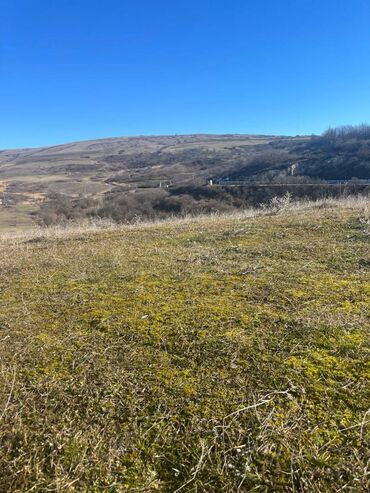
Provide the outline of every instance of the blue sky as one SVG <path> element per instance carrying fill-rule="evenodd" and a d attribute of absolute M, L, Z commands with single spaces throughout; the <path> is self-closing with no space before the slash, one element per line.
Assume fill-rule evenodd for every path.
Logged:
<path fill-rule="evenodd" d="M 329 126 L 370 121 L 370 0 L 364 0 L 186 0 L 143 0 L 139 1 L 111 0 L 0 0 L 0 148 L 47 145 L 85 139 L 125 135 L 164 134 L 205 132 L 214 133 L 244 133 L 294 134 L 319 133 Z"/>

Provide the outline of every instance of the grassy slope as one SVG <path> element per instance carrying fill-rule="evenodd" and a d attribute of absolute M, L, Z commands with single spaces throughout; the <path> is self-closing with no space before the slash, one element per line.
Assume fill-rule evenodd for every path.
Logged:
<path fill-rule="evenodd" d="M 369 375 L 366 326 L 369 290 L 366 210 L 363 205 L 354 202 L 299 209 L 276 215 L 222 217 L 72 234 L 7 240 L 0 245 L 1 278 L 0 345 L 0 491 L 106 491 L 290 492 L 367 491 L 366 467 L 369 396 L 366 392 L 366 379 Z"/>

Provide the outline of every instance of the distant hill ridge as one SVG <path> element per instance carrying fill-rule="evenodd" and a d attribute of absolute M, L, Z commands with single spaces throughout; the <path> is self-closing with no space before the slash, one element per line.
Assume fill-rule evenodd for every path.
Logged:
<path fill-rule="evenodd" d="M 306 183 L 338 180 L 342 181 L 370 179 L 370 142 L 368 126 L 363 125 L 356 127 L 345 127 L 330 129 L 321 136 L 298 136 L 294 137 L 233 134 L 202 134 L 105 138 L 32 149 L 0 150 L 0 192 L 2 196 L 0 207 L 0 229 L 33 228 L 35 223 L 51 224 L 93 215 L 112 218 L 117 221 L 131 220 L 136 217 L 152 218 L 175 214 L 222 211 L 268 201 L 272 194 L 265 189 L 262 193 L 235 191 L 209 191 L 207 185 L 212 182 L 227 185 L 228 180 L 249 184 L 257 183 L 272 184 L 295 184 L 294 193 L 301 197 L 308 195 L 312 198 L 321 194 L 309 192 L 304 188 Z M 289 190 L 280 189 L 282 194 Z"/>

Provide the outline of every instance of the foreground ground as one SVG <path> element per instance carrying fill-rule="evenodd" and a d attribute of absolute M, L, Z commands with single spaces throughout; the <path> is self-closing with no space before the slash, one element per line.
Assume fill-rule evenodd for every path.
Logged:
<path fill-rule="evenodd" d="M 369 217 L 364 200 L 303 206 L 275 212 L 226 216 L 94 231 L 46 234 L 3 239 L 0 245 L 0 446 L 0 491 L 173 492 L 355 492 L 368 491 L 369 373 L 367 318 L 369 303 Z"/>

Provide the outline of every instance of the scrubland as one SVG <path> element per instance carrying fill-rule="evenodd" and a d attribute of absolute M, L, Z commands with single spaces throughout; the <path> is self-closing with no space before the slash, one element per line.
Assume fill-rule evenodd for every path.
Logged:
<path fill-rule="evenodd" d="M 9 492 L 310 492 L 369 491 L 369 344 L 368 323 L 369 295 L 369 213 L 366 198 L 291 205 L 278 201 L 263 210 L 135 225 L 41 230 L 31 234 L 1 237 L 0 247 L 0 491 Z"/>
<path fill-rule="evenodd" d="M 218 213 L 258 206 L 276 196 L 284 196 L 288 191 L 295 200 L 348 196 L 359 193 L 370 196 L 370 125 L 360 125 L 330 129 L 320 136 L 301 136 L 291 137 L 258 135 L 192 135 L 156 136 L 102 139 L 34 149 L 0 150 L 0 232 L 20 232 L 38 225 L 48 226 L 96 218 L 104 218 L 120 223 L 142 220 L 154 220 L 191 214 Z"/>

